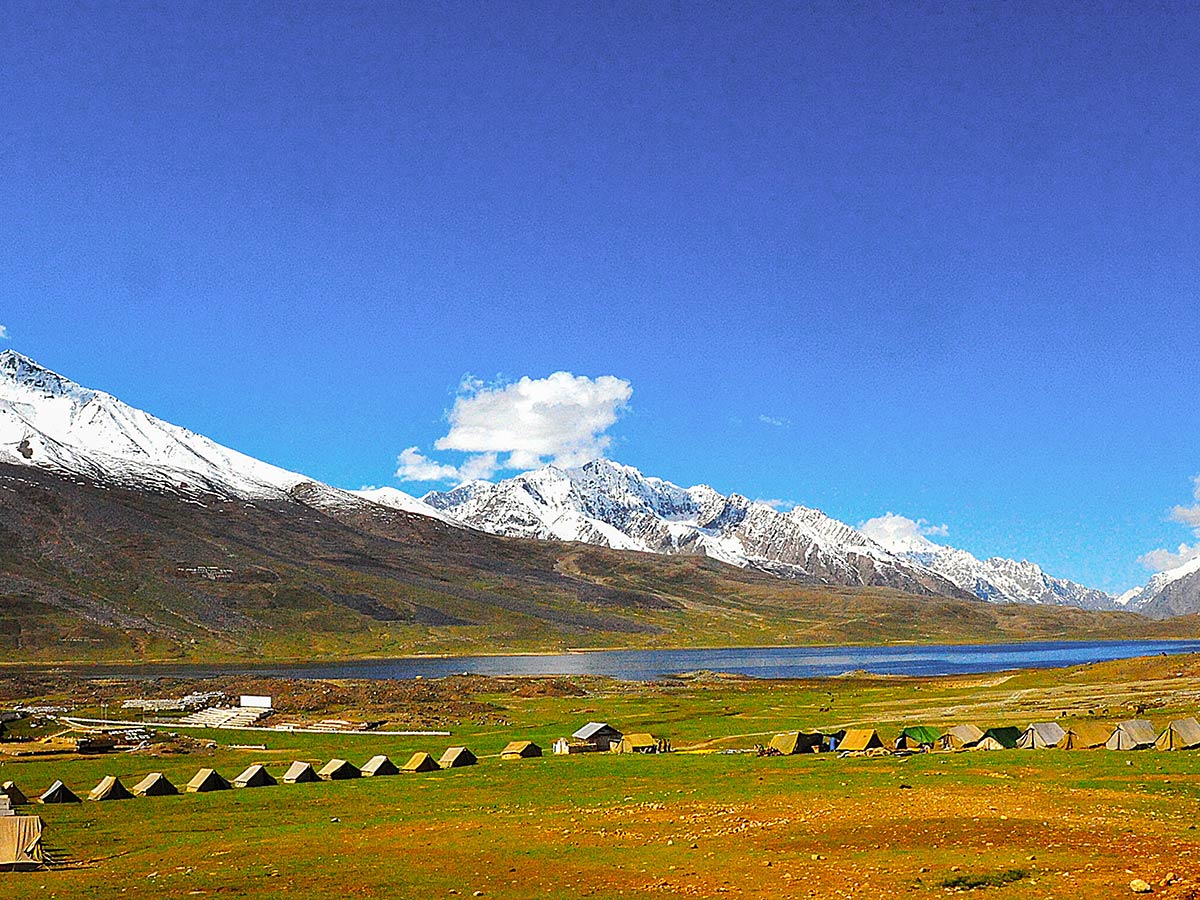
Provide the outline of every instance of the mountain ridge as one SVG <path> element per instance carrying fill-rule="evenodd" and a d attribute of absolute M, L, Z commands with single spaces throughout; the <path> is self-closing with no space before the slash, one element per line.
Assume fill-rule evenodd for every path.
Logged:
<path fill-rule="evenodd" d="M 917 594 L 1110 610 L 1121 607 L 1110 595 L 1049 575 L 1034 563 L 994 557 L 986 560 L 927 540 L 897 544 L 884 535 L 873 536 L 809 507 L 798 506 L 785 513 L 736 493 L 723 495 L 706 484 L 685 488 L 610 460 L 599 459 L 572 470 L 547 466 L 499 482 L 473 481 L 417 499 L 393 487 L 342 490 L 254 458 L 130 406 L 107 393 L 82 386 L 10 349 L 0 352 L 0 461 L 121 486 L 162 492 L 198 502 L 210 496 L 252 501 L 300 502 L 325 512 L 363 513 L 363 504 L 505 536 L 570 541 L 663 555 L 700 555 L 808 584 L 888 587 Z M 1121 598 L 1131 609 L 1162 617 L 1200 611 L 1200 574 L 1190 571 L 1160 574 L 1141 590 Z"/>

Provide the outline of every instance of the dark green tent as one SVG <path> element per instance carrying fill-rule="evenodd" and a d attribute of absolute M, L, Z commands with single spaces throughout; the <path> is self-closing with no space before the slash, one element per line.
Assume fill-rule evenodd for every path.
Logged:
<path fill-rule="evenodd" d="M 985 731 L 983 738 L 975 745 L 974 750 L 998 750 L 1015 749 L 1023 732 L 1018 726 L 991 728 Z"/>

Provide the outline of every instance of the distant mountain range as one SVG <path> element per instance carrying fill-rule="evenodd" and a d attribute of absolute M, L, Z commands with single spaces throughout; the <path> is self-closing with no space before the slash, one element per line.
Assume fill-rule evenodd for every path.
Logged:
<path fill-rule="evenodd" d="M 1049 575 L 1034 563 L 997 558 L 980 560 L 965 551 L 877 529 L 870 536 L 815 509 L 800 507 L 784 512 L 737 494 L 723 495 L 706 485 L 684 488 L 602 458 L 575 469 L 547 467 L 495 483 L 475 481 L 417 499 L 392 487 L 347 492 L 265 463 L 136 409 L 107 394 L 82 387 L 11 350 L 0 353 L 0 461 L 133 490 L 149 490 L 193 501 L 212 496 L 253 501 L 301 502 L 314 509 L 368 517 L 372 510 L 390 510 L 506 537 L 578 542 L 621 550 L 670 555 L 699 555 L 805 584 L 893 588 L 910 594 L 1102 610 L 1133 609 L 1158 618 L 1200 611 L 1200 562 L 1156 576 L 1145 588 L 1121 598 Z"/>
<path fill-rule="evenodd" d="M 785 513 L 737 494 L 725 496 L 705 485 L 685 489 L 608 460 L 596 460 L 574 469 L 547 467 L 496 483 L 474 481 L 445 492 L 431 492 L 421 499 L 426 504 L 471 527 L 508 536 L 577 541 L 653 553 L 701 553 L 735 565 L 763 569 L 784 577 L 819 583 L 891 587 L 915 593 L 949 596 L 972 596 L 992 602 L 1064 605 L 1096 610 L 1119 608 L 1110 594 L 1050 576 L 1033 563 L 997 558 L 981 561 L 965 551 L 939 545 L 924 537 L 899 539 L 883 531 L 870 536 L 813 508 L 797 507 Z"/>

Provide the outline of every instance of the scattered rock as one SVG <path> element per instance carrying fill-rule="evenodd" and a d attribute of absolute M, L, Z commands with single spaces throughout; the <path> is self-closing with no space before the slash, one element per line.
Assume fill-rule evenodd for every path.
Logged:
<path fill-rule="evenodd" d="M 1151 893 L 1153 889 L 1150 884 L 1143 880 L 1134 878 L 1130 883 L 1130 889 L 1132 892 L 1142 894 Z"/>

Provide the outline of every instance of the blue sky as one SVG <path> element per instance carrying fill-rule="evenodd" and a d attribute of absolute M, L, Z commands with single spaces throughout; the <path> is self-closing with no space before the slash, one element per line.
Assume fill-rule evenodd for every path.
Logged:
<path fill-rule="evenodd" d="M 604 4 L 53 3 L 13 1 L 0 22 L 5 78 L 0 103 L 0 319 L 9 345 L 78 380 L 256 456 L 343 486 L 395 483 L 396 457 L 409 447 L 448 468 L 474 457 L 447 445 L 450 411 L 468 375 L 482 380 L 467 396 L 558 372 L 627 382 L 631 395 L 600 434 L 611 457 L 674 481 L 817 506 L 853 524 L 888 511 L 947 525 L 947 541 L 977 553 L 1033 558 L 1055 573 L 1114 590 L 1145 580 L 1142 553 L 1195 539 L 1170 510 L 1191 500 L 1198 459 L 1200 151 L 1200 19 L 1187 4 L 758 4 Z"/>

